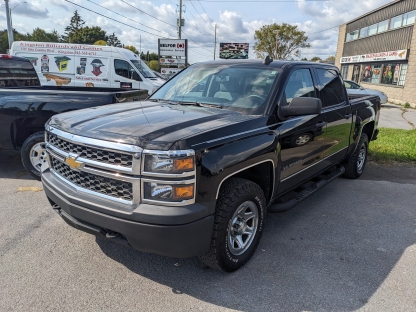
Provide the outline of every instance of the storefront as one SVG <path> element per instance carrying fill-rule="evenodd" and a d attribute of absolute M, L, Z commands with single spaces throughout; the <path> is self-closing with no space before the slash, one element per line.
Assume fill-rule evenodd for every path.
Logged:
<path fill-rule="evenodd" d="M 404 0 L 390 3 L 343 25 L 340 28 L 336 59 L 336 64 L 339 68 L 344 79 L 352 80 L 367 88 L 385 92 L 388 96 L 390 102 L 401 104 L 408 103 L 416 107 L 416 53 L 416 33 L 414 33 L 414 26 L 416 18 L 416 1 Z"/>

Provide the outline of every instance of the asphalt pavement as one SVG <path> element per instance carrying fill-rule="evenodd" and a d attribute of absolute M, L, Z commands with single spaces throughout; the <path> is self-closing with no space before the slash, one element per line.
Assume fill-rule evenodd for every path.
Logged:
<path fill-rule="evenodd" d="M 380 112 L 379 127 L 392 128 L 409 130 L 416 129 L 416 109 L 410 108 L 404 108 L 403 106 L 387 103 L 388 104 L 383 104 Z"/>
<path fill-rule="evenodd" d="M 269 214 L 261 243 L 252 260 L 243 268 L 232 274 L 221 273 L 204 266 L 197 258 L 177 259 L 143 253 L 93 236 L 71 228 L 52 210 L 43 192 L 41 183 L 32 179 L 24 170 L 16 153 L 0 152 L 0 307 L 0 311 L 224 311 L 228 310 L 253 311 L 416 311 L 416 208 L 415 204 L 416 184 L 416 168 L 399 167 L 391 168 L 369 164 L 363 176 L 358 180 L 338 179 L 290 211 L 280 214 Z"/>

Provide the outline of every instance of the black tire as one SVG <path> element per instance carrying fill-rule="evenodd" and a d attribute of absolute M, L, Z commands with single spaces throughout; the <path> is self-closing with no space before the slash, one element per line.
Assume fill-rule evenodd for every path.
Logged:
<path fill-rule="evenodd" d="M 290 141 L 290 146 L 293 147 L 299 147 L 304 145 L 308 143 L 313 140 L 313 135 L 310 133 L 303 133 L 293 137 Z M 298 139 L 302 138 L 303 136 L 303 141 L 302 139 L 300 143 Z"/>
<path fill-rule="evenodd" d="M 368 155 L 368 138 L 366 134 L 362 133 L 359 141 L 355 150 L 351 155 L 345 165 L 345 169 L 344 177 L 348 178 L 353 179 L 359 178 L 362 174 L 364 170 Z"/>
<path fill-rule="evenodd" d="M 200 260 L 209 266 L 215 269 L 227 272 L 232 272 L 238 269 L 248 262 L 254 253 L 260 241 L 263 232 L 266 210 L 266 200 L 262 189 L 256 184 L 248 180 L 237 178 L 232 178 L 225 182 L 220 191 L 216 207 L 215 218 L 210 250 L 204 255 L 199 256 Z M 235 215 L 238 209 L 244 211 L 244 216 L 253 209 L 252 214 L 258 214 L 246 222 L 240 223 L 242 219 Z M 241 254 L 236 254 L 235 247 L 239 248 L 235 234 L 243 239 L 245 235 L 247 246 L 241 250 Z M 251 230 L 255 228 L 251 236 L 244 234 L 247 229 Z M 229 243 L 234 239 L 233 247 Z M 234 227 L 239 223 L 240 228 Z M 239 233 L 239 231 L 244 231 L 244 233 Z"/>
<path fill-rule="evenodd" d="M 40 156 L 40 162 L 45 162 L 47 157 L 45 147 L 44 136 L 44 132 L 37 132 L 28 137 L 23 144 L 21 150 L 21 157 L 22 163 L 25 169 L 37 180 L 41 180 L 41 173 L 40 169 L 41 163 L 36 166 L 32 163 L 31 158 L 32 157 L 39 154 L 39 151 L 34 149 L 41 146 L 44 151 Z"/>

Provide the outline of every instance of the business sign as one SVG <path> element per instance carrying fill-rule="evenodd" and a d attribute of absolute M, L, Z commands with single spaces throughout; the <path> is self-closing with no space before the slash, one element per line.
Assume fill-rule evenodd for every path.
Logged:
<path fill-rule="evenodd" d="M 353 56 L 342 57 L 340 60 L 340 64 L 357 63 L 373 62 L 382 61 L 389 61 L 406 60 L 407 58 L 407 50 L 395 50 L 397 51 L 392 51 L 375 53 L 365 54 Z"/>
<path fill-rule="evenodd" d="M 162 67 L 160 72 L 161 72 L 162 75 L 171 76 L 175 75 L 182 70 L 184 69 L 182 68 L 164 68 Z"/>
<path fill-rule="evenodd" d="M 185 65 L 185 59 L 181 59 L 167 58 L 160 58 L 160 64 L 163 65 L 176 65 L 180 64 Z"/>
<path fill-rule="evenodd" d="M 219 57 L 222 59 L 246 59 L 248 58 L 249 48 L 249 43 L 220 43 L 220 51 Z"/>
<path fill-rule="evenodd" d="M 159 49 L 159 55 L 160 57 L 165 56 L 177 56 L 186 57 L 187 55 L 187 39 L 159 39 L 158 45 Z"/>

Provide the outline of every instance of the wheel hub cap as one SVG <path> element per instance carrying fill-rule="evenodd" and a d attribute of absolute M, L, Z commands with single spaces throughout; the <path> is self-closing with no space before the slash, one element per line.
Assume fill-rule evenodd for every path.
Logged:
<path fill-rule="evenodd" d="M 259 217 L 258 211 L 257 207 L 255 203 L 251 201 L 246 201 L 238 207 L 230 221 L 229 225 L 228 238 L 227 236 L 229 251 L 234 255 L 240 255 L 246 251 L 250 247 L 253 240 L 256 235 Z"/>
<path fill-rule="evenodd" d="M 29 154 L 29 158 L 32 165 L 36 170 L 40 172 L 41 171 L 41 167 L 47 160 L 48 155 L 47 157 L 46 147 L 44 142 L 42 142 L 34 145 L 31 149 Z"/>

